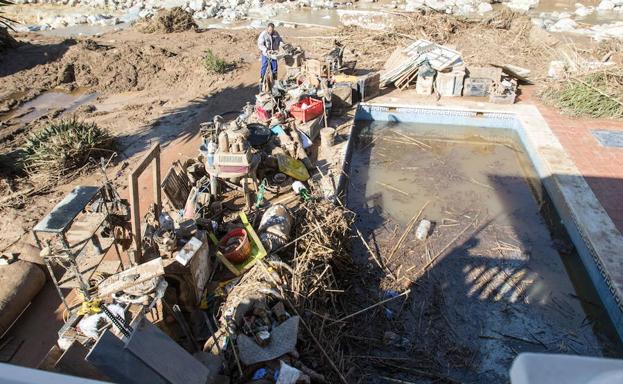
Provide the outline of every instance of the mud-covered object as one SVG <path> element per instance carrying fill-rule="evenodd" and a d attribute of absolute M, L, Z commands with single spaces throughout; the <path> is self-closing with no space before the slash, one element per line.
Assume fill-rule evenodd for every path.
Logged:
<path fill-rule="evenodd" d="M 5 333 L 20 314 L 44 286 L 46 278 L 42 269 L 38 265 L 25 261 L 20 260 L 5 266 L 0 266 L 0 334 Z"/>
<path fill-rule="evenodd" d="M 293 222 L 292 216 L 285 206 L 281 204 L 277 204 L 267 209 L 262 218 L 258 230 L 260 239 L 268 252 L 277 249 L 285 244 L 289 241 L 291 229 Z"/>
<path fill-rule="evenodd" d="M 272 329 L 270 342 L 264 347 L 259 346 L 253 339 L 243 334 L 238 334 L 238 346 L 240 353 L 240 359 L 246 366 L 262 362 L 273 360 L 279 357 L 296 350 L 296 345 L 298 332 L 298 328 L 300 317 L 294 316 Z"/>

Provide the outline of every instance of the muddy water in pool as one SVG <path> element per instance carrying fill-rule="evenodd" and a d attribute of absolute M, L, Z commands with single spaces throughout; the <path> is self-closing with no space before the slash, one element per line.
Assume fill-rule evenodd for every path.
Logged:
<path fill-rule="evenodd" d="M 347 198 L 349 207 L 358 214 L 356 225 L 373 251 L 381 256 L 398 281 L 387 277 L 368 256 L 369 252 L 359 240 L 352 247 L 356 262 L 374 268 L 356 289 L 371 297 L 382 297 L 394 290 L 412 288 L 408 301 L 399 299 L 372 315 L 369 333 L 381 341 L 385 331 L 392 331 L 409 341 L 400 345 L 390 342 L 373 348 L 360 342 L 356 356 L 368 356 L 371 378 L 390 368 L 395 379 L 426 382 L 435 376 L 465 382 L 505 382 L 513 359 L 517 353 L 529 351 L 604 356 L 621 356 L 621 348 L 605 313 L 568 240 L 541 215 L 540 210 L 546 204 L 536 198 L 529 180 L 535 180 L 524 154 L 515 146 L 509 133 L 493 142 L 475 139 L 474 131 L 462 130 L 455 140 L 433 138 L 435 133 L 452 131 L 441 127 L 374 122 L 360 125 L 353 149 Z M 420 241 L 415 238 L 417 222 L 400 247 L 392 256 L 392 250 L 412 219 L 425 206 L 421 217 L 433 223 L 428 239 Z M 434 376 L 427 378 L 413 372 L 419 366 Z M 399 369 L 386 361 L 399 361 Z M 471 136 L 471 140 L 460 140 L 460 136 Z M 382 360 L 378 356 L 402 360 Z"/>

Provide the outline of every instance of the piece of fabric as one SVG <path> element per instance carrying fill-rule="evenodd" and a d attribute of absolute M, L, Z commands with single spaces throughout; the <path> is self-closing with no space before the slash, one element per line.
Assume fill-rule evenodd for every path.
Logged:
<path fill-rule="evenodd" d="M 266 31 L 262 31 L 258 38 L 257 45 L 259 49 L 263 56 L 267 54 L 267 52 L 272 50 L 276 51 L 279 50 L 280 44 L 283 43 L 283 39 L 282 39 L 277 31 L 273 31 L 272 35 Z"/>
<path fill-rule="evenodd" d="M 264 55 L 262 55 L 261 68 L 260 73 L 260 77 L 263 79 L 265 75 L 267 68 L 270 62 L 271 71 L 273 75 L 273 79 L 277 79 L 278 64 L 277 60 L 273 60 Z"/>

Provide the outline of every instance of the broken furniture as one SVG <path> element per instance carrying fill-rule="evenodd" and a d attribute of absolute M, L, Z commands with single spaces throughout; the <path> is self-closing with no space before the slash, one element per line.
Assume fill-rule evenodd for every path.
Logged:
<path fill-rule="evenodd" d="M 155 217 L 158 218 L 162 209 L 160 171 L 160 146 L 157 142 L 150 149 L 141 159 L 128 176 L 130 189 L 131 222 L 132 228 L 132 235 L 134 242 L 134 249 L 131 253 L 131 261 L 134 266 L 142 262 L 142 236 L 140 220 L 141 219 L 140 210 L 140 197 L 138 183 L 138 179 L 148 166 L 153 164 L 152 170 L 153 178 L 153 187 L 154 199 L 152 207 Z"/>
<path fill-rule="evenodd" d="M 77 186 L 60 202 L 33 228 L 32 232 L 37 244 L 42 250 L 42 256 L 58 293 L 68 311 L 71 309 L 61 289 L 79 288 L 87 301 L 90 295 L 90 286 L 89 281 L 96 271 L 104 273 L 114 273 L 123 267 L 121 255 L 117 253 L 119 260 L 103 260 L 105 253 L 115 241 L 113 236 L 101 240 L 97 233 L 108 218 L 107 206 L 104 202 L 105 212 L 89 212 L 86 207 L 101 194 L 101 188 L 96 186 Z M 59 278 L 54 271 L 53 265 L 61 266 L 65 272 Z M 43 247 L 41 236 L 47 237 Z"/>

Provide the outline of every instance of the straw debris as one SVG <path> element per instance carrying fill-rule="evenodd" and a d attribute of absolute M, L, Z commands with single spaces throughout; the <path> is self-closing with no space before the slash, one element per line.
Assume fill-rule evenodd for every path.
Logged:
<path fill-rule="evenodd" d="M 169 33 L 184 32 L 190 30 L 196 30 L 198 27 L 192 18 L 192 14 L 180 7 L 175 7 L 168 10 L 161 10 L 148 22 L 140 27 L 139 28 L 141 32 L 148 33 L 154 33 L 158 32 L 163 33 Z"/>
<path fill-rule="evenodd" d="M 539 93 L 540 97 L 546 102 L 562 110 L 564 114 L 597 118 L 608 118 L 619 119 L 623 118 L 623 67 L 618 67 L 599 70 L 582 74 L 572 75 L 560 80 L 553 80 L 548 82 Z"/>

